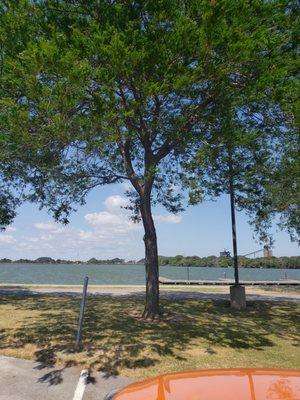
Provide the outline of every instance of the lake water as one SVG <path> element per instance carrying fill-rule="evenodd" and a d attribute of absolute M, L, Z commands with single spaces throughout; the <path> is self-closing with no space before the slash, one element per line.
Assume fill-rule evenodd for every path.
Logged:
<path fill-rule="evenodd" d="M 101 285 L 136 285 L 145 283 L 144 265 L 113 265 L 55 264 L 0 264 L 0 283 L 33 284 L 60 284 L 71 285 L 82 284 L 84 277 L 88 275 L 90 284 Z M 240 268 L 240 280 L 279 280 L 285 278 L 285 273 L 289 279 L 296 279 L 300 280 L 300 270 L 270 269 L 258 268 L 252 269 Z M 224 277 L 233 279 L 233 268 L 189 267 L 189 275 L 191 280 L 217 280 Z M 183 267 L 178 267 L 164 266 L 160 268 L 160 276 L 172 279 L 187 279 L 187 268 Z"/>

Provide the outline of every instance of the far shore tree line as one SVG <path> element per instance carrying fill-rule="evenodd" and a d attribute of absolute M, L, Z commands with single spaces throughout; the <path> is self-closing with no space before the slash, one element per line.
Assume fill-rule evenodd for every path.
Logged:
<path fill-rule="evenodd" d="M 172 257 L 164 256 L 158 256 L 158 262 L 160 266 L 189 267 L 215 267 L 228 268 L 232 267 L 232 257 L 218 257 L 213 255 L 205 257 L 176 255 Z M 12 260 L 7 258 L 0 259 L 0 263 L 27 264 L 69 264 L 100 265 L 138 265 L 145 266 L 145 259 L 126 261 L 120 258 L 106 259 L 102 260 L 100 259 L 92 258 L 86 261 L 79 261 L 59 259 L 55 259 L 48 257 L 41 257 L 35 260 L 25 259 Z M 264 268 L 287 269 L 300 269 L 300 256 L 282 257 L 268 257 L 250 258 L 239 256 L 239 266 L 243 268 Z"/>
<path fill-rule="evenodd" d="M 298 141 L 296 102 L 297 96 L 297 19 L 299 8 L 297 1 L 203 0 L 131 0 L 125 1 L 89 0 L 17 0 L 0 3 L 0 226 L 4 228 L 14 220 L 17 207 L 25 201 L 34 202 L 51 214 L 57 222 L 68 223 L 72 212 L 85 203 L 87 195 L 95 188 L 103 185 L 124 183 L 132 189 L 127 191 L 133 221 L 142 221 L 144 229 L 146 288 L 144 317 L 152 319 L 160 316 L 158 243 L 152 208 L 160 204 L 173 214 L 182 211 L 187 204 L 193 205 L 234 192 L 235 207 L 246 212 L 258 238 L 266 245 L 270 242 L 269 230 L 275 218 L 295 241 L 300 230 Z M 198 229 L 206 229 L 200 220 Z"/>
<path fill-rule="evenodd" d="M 77 260 L 59 259 L 54 259 L 50 257 L 40 257 L 34 260 L 28 259 L 21 259 L 13 260 L 6 258 L 0 259 L 0 263 L 20 263 L 24 264 L 28 263 L 45 264 L 97 264 L 104 265 L 108 264 L 112 265 L 115 264 L 119 265 L 128 264 L 140 264 L 145 265 L 145 259 L 137 260 L 125 261 L 125 259 L 120 258 L 104 259 L 100 259 L 92 258 L 86 261 Z"/>
<path fill-rule="evenodd" d="M 188 256 L 176 255 L 178 256 L 172 257 L 159 256 L 159 265 L 164 266 L 168 265 L 173 266 L 180 266 L 207 267 L 217 267 L 228 268 L 233 266 L 232 257 L 224 257 L 210 256 L 206 257 Z M 239 256 L 239 266 L 246 268 L 260 268 L 295 269 L 300 269 L 300 257 L 296 256 L 288 257 L 270 257 L 250 258 Z"/>

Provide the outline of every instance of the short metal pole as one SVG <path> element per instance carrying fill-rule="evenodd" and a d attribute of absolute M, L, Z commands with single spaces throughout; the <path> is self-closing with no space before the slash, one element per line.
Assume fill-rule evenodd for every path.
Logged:
<path fill-rule="evenodd" d="M 89 278 L 86 276 L 84 279 L 84 283 L 82 296 L 80 308 L 80 313 L 78 323 L 77 334 L 76 338 L 75 349 L 78 350 L 80 349 L 80 344 L 81 340 L 83 323 L 84 317 L 84 313 L 86 300 L 88 283 Z"/>
<path fill-rule="evenodd" d="M 187 266 L 187 275 L 188 285 L 190 282 L 190 272 L 189 268 L 191 267 Z"/>

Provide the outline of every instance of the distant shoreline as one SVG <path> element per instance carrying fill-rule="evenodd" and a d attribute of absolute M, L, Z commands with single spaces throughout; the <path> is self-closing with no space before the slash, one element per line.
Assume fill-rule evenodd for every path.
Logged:
<path fill-rule="evenodd" d="M 68 265 L 78 266 L 76 265 L 85 266 L 97 266 L 101 267 L 108 266 L 140 266 L 144 268 L 145 264 L 139 263 L 98 263 L 76 262 L 58 262 L 44 263 L 33 261 L 29 261 L 25 262 L 19 261 L 4 262 L 0 261 L 0 266 L 9 264 L 14 265 L 22 264 L 23 265 L 43 265 L 47 266 L 54 265 L 59 265 L 63 266 Z M 164 264 L 160 264 L 159 267 L 185 268 L 222 268 L 225 270 L 233 268 L 234 267 L 230 265 L 224 266 L 226 265 L 178 265 Z M 242 269 L 283 269 L 296 270 L 300 269 L 300 265 L 292 266 L 257 266 L 253 265 L 249 266 L 245 265 L 240 265 L 239 268 Z"/>
<path fill-rule="evenodd" d="M 93 257 L 86 261 L 80 260 L 75 260 L 55 259 L 51 257 L 40 257 L 36 259 L 24 259 L 12 260 L 8 258 L 4 258 L 0 259 L 0 265 L 4 263 L 9 264 L 27 264 L 50 265 L 96 265 L 100 266 L 109 265 L 125 266 L 132 265 L 138 265 L 145 266 L 145 258 L 134 260 L 135 259 L 127 260 L 117 257 L 110 259 L 98 259 Z M 200 267 L 231 268 L 233 265 L 233 260 L 228 251 L 226 255 L 220 254 L 220 256 L 211 255 L 206 257 L 177 255 L 175 256 L 158 256 L 158 262 L 159 266 L 182 267 L 193 267 L 202 268 Z M 263 257 L 251 258 L 244 256 L 238 256 L 239 268 L 256 268 L 279 269 L 300 269 L 300 256 L 280 257 L 269 256 Z"/>

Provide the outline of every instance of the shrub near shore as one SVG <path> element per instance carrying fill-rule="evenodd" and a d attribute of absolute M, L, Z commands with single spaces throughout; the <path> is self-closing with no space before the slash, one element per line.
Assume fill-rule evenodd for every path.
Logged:
<path fill-rule="evenodd" d="M 176 257 L 171 257 L 159 256 L 159 265 L 163 266 L 167 265 L 174 266 L 184 266 L 207 267 L 232 267 L 232 257 L 221 257 L 211 256 L 207 257 L 189 256 L 186 257 L 181 255 L 174 256 Z M 270 257 L 254 258 L 252 259 L 240 256 L 239 259 L 239 267 L 254 268 L 260 267 L 267 268 L 297 269 L 300 268 L 300 256 L 286 257 Z"/>

